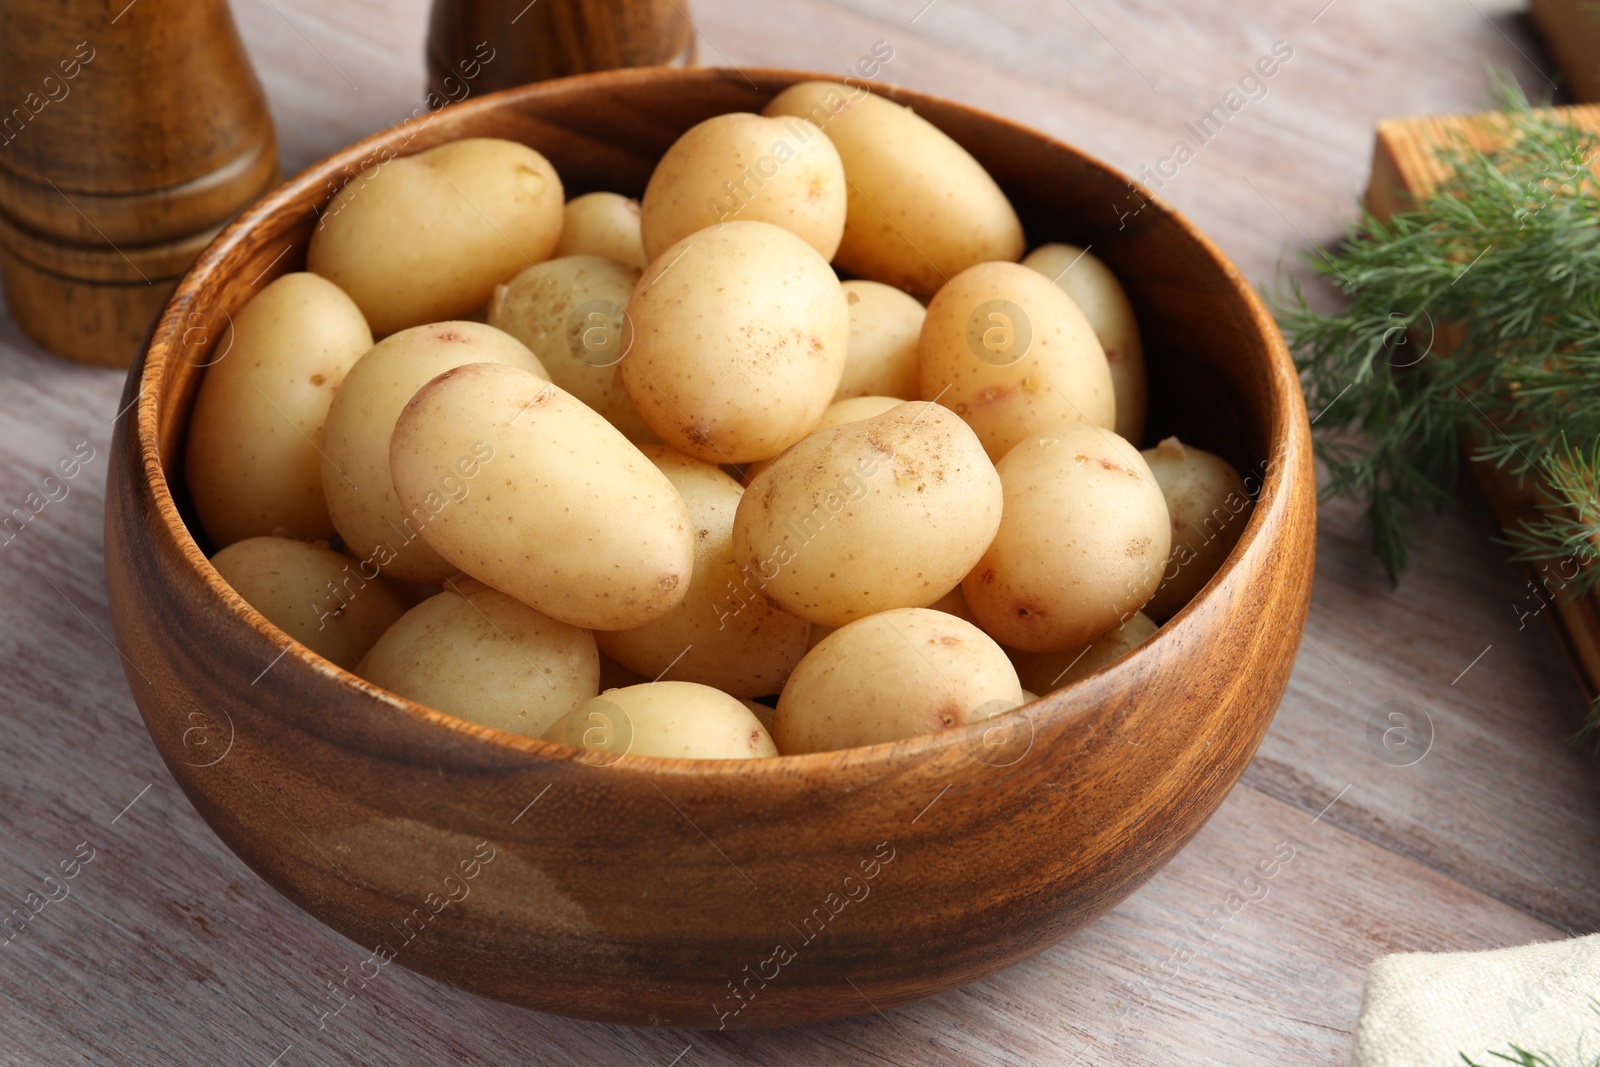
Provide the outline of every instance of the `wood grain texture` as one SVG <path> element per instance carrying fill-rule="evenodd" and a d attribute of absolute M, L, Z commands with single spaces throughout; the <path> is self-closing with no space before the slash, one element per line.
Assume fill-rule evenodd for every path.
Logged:
<path fill-rule="evenodd" d="M 624 67 L 685 64 L 693 61 L 695 36 L 689 16 L 690 0 L 549 0 L 529 5 L 526 0 L 434 0 L 430 16 L 427 53 L 430 90 L 445 100 L 460 100 L 465 91 L 490 92 L 535 81 Z"/>
<path fill-rule="evenodd" d="M 495 1004 L 391 966 L 324 1030 L 316 1022 L 326 985 L 356 970 L 369 953 L 296 909 L 226 850 L 175 786 L 137 716 L 110 633 L 102 583 L 101 482 L 122 376 L 49 359 L 0 319 L 0 504 L 17 506 L 80 440 L 98 454 L 0 555 L 0 671 L 11 741 L 0 755 L 0 893 L 15 904 L 81 840 L 101 848 L 62 905 L 51 904 L 0 956 L 0 1051 L 24 1064 L 385 1064 L 406 1063 L 673 1064 L 1224 1064 L 1346 1064 L 1366 964 L 1383 951 L 1483 949 L 1591 929 L 1600 888 L 1600 777 L 1562 747 L 1583 703 L 1554 638 L 1536 617 L 1517 627 L 1524 580 L 1490 541 L 1494 520 L 1474 490 L 1457 513 L 1427 523 L 1405 584 L 1391 592 L 1368 548 L 1358 506 L 1334 501 L 1319 510 L 1317 576 L 1303 645 L 1276 721 L 1242 781 L 1185 851 L 1116 909 L 1054 948 L 961 991 L 856 1020 L 778 1031 L 694 1035 L 596 1026 Z M 1202 104 L 1215 101 L 1276 38 L 1293 43 L 1295 60 L 1160 193 L 1216 239 L 1248 278 L 1264 281 L 1339 232 L 1367 179 L 1375 122 L 1392 115 L 1462 113 L 1485 105 L 1484 60 L 1511 68 L 1533 93 L 1555 69 L 1505 0 L 1434 0 L 1400 6 L 1380 0 L 1277 4 L 1215 0 L 989 4 L 941 0 L 929 9 L 879 0 L 783 5 L 703 0 L 693 10 L 703 60 L 844 71 L 881 38 L 897 48 L 885 77 L 1014 117 L 1132 172 L 1164 155 Z M 424 0 L 236 0 L 236 17 L 269 96 L 288 173 L 422 108 Z M 1307 848 L 1153 997 L 1139 991 L 1227 894 L 1222 891 L 1297 827 Z M 1410 699 L 1433 715 L 1435 744 L 1418 765 L 1396 769 L 1377 760 L 1364 739 L 1369 714 L 1389 700 Z M 1134 996 L 1153 1004 L 1121 1023 Z"/>
<path fill-rule="evenodd" d="M 278 180 L 276 141 L 270 118 L 225 0 L 147 0 L 131 5 L 16 0 L 0 6 L 0 102 L 0 200 L 7 294 L 14 320 L 36 341 L 60 355 L 99 365 L 127 366 L 171 285 L 225 221 Z"/>
<path fill-rule="evenodd" d="M 1155 425 L 1231 458 L 1260 495 L 1234 556 L 1204 593 L 1122 664 L 1036 703 L 997 740 L 988 723 L 890 745 L 766 761 L 690 761 L 624 757 L 613 766 L 592 766 L 567 747 L 479 728 L 383 694 L 297 645 L 251 610 L 214 573 L 182 518 L 181 455 L 189 401 L 221 335 L 195 343 L 195 320 L 227 321 L 270 276 L 298 268 L 333 179 L 388 148 L 404 154 L 468 136 L 508 136 L 539 147 L 575 194 L 606 185 L 637 196 L 656 157 L 685 130 L 712 114 L 753 109 L 804 74 L 657 69 L 606 72 L 492 95 L 350 148 L 285 185 L 231 225 L 181 283 L 125 388 L 130 410 L 111 445 L 106 567 L 117 642 L 138 666 L 134 696 L 171 771 L 204 816 L 249 864 L 290 898 L 360 943 L 392 949 L 402 965 L 510 1003 L 605 1021 L 718 1030 L 819 1021 L 902 1004 L 967 983 L 1043 949 L 1106 911 L 1166 862 L 1216 809 L 1258 746 L 1285 686 L 1308 600 L 1315 512 L 1309 429 L 1290 360 L 1260 300 L 1202 235 L 1164 208 L 1122 214 L 1126 180 L 1070 149 L 1017 126 L 923 95 L 882 87 L 969 148 L 1007 192 L 1033 238 L 1099 245 L 1145 316 Z M 477 848 L 482 871 L 457 906 L 414 912 Z M 1181 398 L 1204 401 L 1209 419 L 1190 418 Z M 516 820 L 525 798 L 542 798 L 527 821 Z M 260 662 L 287 649 L 259 681 Z"/>

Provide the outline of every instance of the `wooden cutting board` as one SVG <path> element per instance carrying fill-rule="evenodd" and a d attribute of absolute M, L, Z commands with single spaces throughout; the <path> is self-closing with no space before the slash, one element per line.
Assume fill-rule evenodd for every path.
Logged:
<path fill-rule="evenodd" d="M 1450 174 L 1448 166 L 1440 160 L 1442 151 L 1464 140 L 1474 148 L 1487 151 L 1504 144 L 1508 136 L 1507 122 L 1501 113 L 1386 119 L 1378 125 L 1370 180 L 1365 199 L 1368 209 L 1381 220 L 1410 207 Z M 1523 625 L 1532 625 L 1540 614 L 1549 617 L 1590 700 L 1600 694 L 1600 595 L 1563 597 L 1561 574 L 1571 575 L 1573 567 L 1554 561 L 1521 565 L 1528 580 L 1522 599 L 1508 606 Z M 1476 426 L 1463 433 L 1463 447 L 1469 454 L 1469 467 L 1502 527 L 1511 530 L 1540 515 L 1541 494 L 1535 482 L 1524 483 L 1492 464 L 1470 460 Z M 1579 129 L 1600 134 L 1600 105 L 1584 105 L 1554 109 L 1545 113 L 1570 119 Z M 1535 7 L 1577 6 L 1550 2 Z M 1596 22 L 1597 44 L 1600 40 L 1600 22 Z M 1481 432 L 1498 432 L 1486 424 Z"/>

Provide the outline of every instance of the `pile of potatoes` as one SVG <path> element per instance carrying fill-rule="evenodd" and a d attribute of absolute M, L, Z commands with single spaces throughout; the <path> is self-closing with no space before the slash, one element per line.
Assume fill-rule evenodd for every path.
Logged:
<path fill-rule="evenodd" d="M 949 730 L 1011 711 L 1098 668 L 1145 640 L 1213 575 L 1240 534 L 1252 499 L 1223 459 L 1168 438 L 1141 453 L 1147 390 L 1139 329 L 1124 289 L 1100 259 L 1063 243 L 1026 250 L 1021 223 L 1004 193 L 970 154 L 912 111 L 863 90 L 819 81 L 785 89 L 759 114 L 721 114 L 690 129 L 660 159 L 639 202 L 605 191 L 565 200 L 560 175 L 534 148 L 498 139 L 469 139 L 378 164 L 345 186 L 310 239 L 306 271 L 276 278 L 235 315 L 201 383 L 187 437 L 186 482 L 218 571 L 247 603 L 294 638 L 369 682 L 453 717 L 604 753 L 730 759 L 834 750 Z"/>

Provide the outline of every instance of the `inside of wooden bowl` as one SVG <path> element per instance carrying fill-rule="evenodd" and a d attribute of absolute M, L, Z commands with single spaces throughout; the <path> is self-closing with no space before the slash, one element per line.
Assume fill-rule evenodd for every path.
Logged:
<path fill-rule="evenodd" d="M 204 252 L 171 299 L 129 384 L 127 402 L 138 400 L 137 431 L 154 497 L 177 505 L 165 536 L 217 585 L 183 480 L 183 441 L 193 400 L 205 367 L 221 357 L 230 319 L 265 283 L 304 266 L 306 245 L 337 188 L 389 153 L 403 156 L 467 136 L 501 137 L 529 144 L 553 161 L 569 196 L 600 189 L 639 196 L 657 159 L 686 128 L 727 111 L 757 111 L 783 87 L 827 76 L 785 71 L 648 68 L 587 75 L 510 90 L 412 117 L 311 167 L 251 207 Z M 1179 618 L 1218 587 L 1264 527 L 1265 512 L 1280 507 L 1294 420 L 1305 420 L 1294 373 L 1275 326 L 1249 285 L 1200 231 L 1118 173 L 1060 142 L 1010 121 L 893 86 L 867 83 L 874 91 L 910 106 L 972 152 L 1007 192 L 1024 223 L 1029 247 L 1057 240 L 1084 246 L 1108 263 L 1127 289 L 1138 316 L 1149 372 L 1151 402 L 1144 447 L 1171 434 L 1228 458 L 1259 502 L 1231 558 Z M 479 727 L 372 688 L 296 644 L 296 654 L 410 712 L 455 730 L 540 754 L 574 755 L 566 746 Z M 969 741 L 980 724 L 854 751 L 860 758 Z M 626 765 L 730 773 L 749 761 L 675 760 L 633 756 Z M 1082 704 L 1045 696 L 1041 714 L 1073 715 Z M 838 758 L 839 753 L 778 757 L 783 762 Z M 1161 642 L 1165 629 L 1129 655 L 1137 657 Z M 251 610 L 240 623 L 271 627 Z"/>

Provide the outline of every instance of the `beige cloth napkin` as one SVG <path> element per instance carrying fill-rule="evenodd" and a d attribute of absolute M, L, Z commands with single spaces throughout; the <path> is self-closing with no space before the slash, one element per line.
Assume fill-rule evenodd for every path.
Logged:
<path fill-rule="evenodd" d="M 1513 1044 L 1565 1067 L 1594 1067 L 1600 1052 L 1600 933 L 1580 938 L 1484 952 L 1395 954 L 1378 959 L 1369 970 L 1354 1049 L 1352 1067 L 1463 1067 L 1462 1052 L 1481 1065 L 1504 1065 L 1492 1052 L 1510 1054 Z"/>

